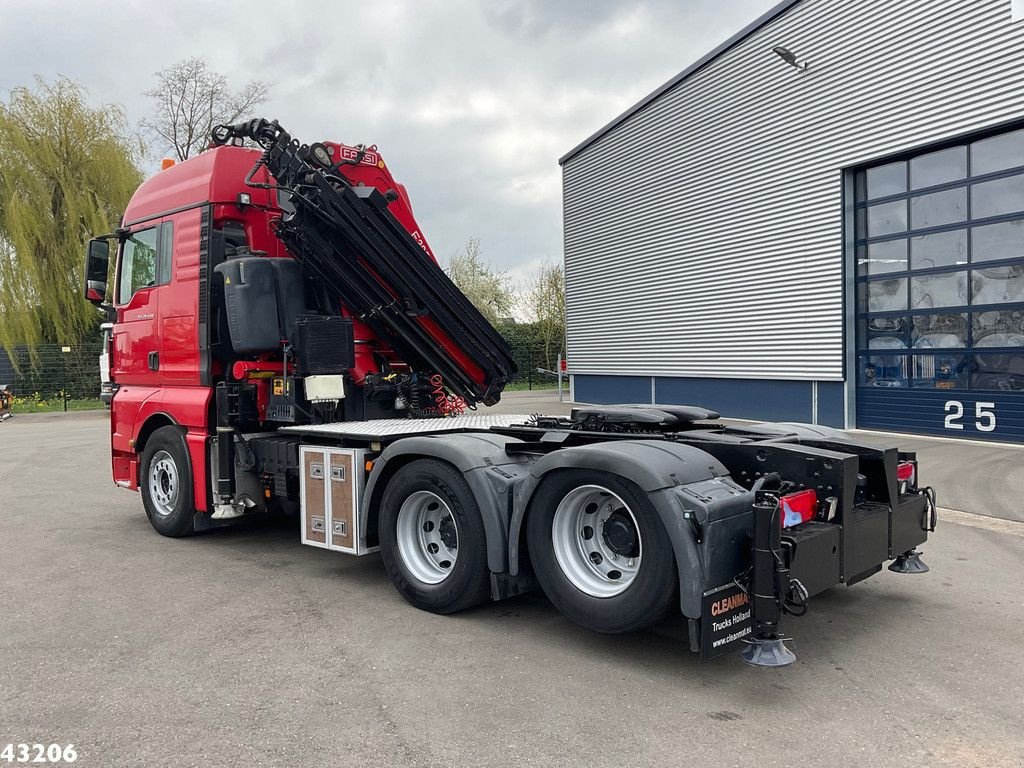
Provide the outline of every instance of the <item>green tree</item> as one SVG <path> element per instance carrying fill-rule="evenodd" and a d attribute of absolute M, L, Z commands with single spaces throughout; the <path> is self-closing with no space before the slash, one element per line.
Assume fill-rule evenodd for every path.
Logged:
<path fill-rule="evenodd" d="M 536 331 L 543 349 L 545 365 L 548 369 L 554 369 L 559 353 L 564 352 L 566 325 L 565 281 L 562 265 L 544 261 L 527 284 L 521 298 L 523 310 L 536 326 Z"/>
<path fill-rule="evenodd" d="M 515 302 L 506 273 L 495 270 L 484 260 L 478 238 L 470 238 L 465 247 L 452 256 L 447 267 L 446 271 L 454 283 L 470 300 L 492 325 L 496 325 L 501 321 L 509 317 Z"/>
<path fill-rule="evenodd" d="M 128 137 L 122 108 L 111 106 L 91 107 L 82 86 L 63 77 L 50 85 L 37 77 L 35 88 L 13 88 L 6 102 L 0 102 L 0 322 L 0 345 L 8 350 L 21 343 L 33 347 L 43 341 L 75 343 L 93 332 L 98 322 L 97 312 L 81 295 L 85 242 L 93 235 L 114 230 L 129 199 L 142 177 L 134 162 L 140 150 Z"/>

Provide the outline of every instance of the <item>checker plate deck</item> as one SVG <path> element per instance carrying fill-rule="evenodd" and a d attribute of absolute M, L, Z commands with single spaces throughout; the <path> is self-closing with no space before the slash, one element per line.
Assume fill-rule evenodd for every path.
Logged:
<path fill-rule="evenodd" d="M 530 415 L 516 414 L 505 414 L 501 415 L 463 415 L 446 418 L 420 419 L 384 419 L 364 421 L 340 422 L 318 425 L 299 425 L 281 428 L 280 432 L 289 432 L 307 435 L 322 435 L 334 438 L 345 438 L 367 440 L 395 439 L 408 436 L 441 433 L 452 433 L 472 431 L 486 431 L 493 427 L 505 427 L 517 424 L 527 424 L 531 419 Z"/>

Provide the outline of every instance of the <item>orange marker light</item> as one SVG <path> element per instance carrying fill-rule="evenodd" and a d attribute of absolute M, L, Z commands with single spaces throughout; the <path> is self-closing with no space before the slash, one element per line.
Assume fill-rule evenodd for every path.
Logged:
<path fill-rule="evenodd" d="M 176 164 L 175 160 L 171 158 L 164 158 L 161 162 L 161 170 L 166 170 L 172 167 Z"/>

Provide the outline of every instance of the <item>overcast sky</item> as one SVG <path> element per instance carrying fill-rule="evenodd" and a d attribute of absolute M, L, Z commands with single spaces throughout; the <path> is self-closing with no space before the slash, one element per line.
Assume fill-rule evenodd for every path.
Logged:
<path fill-rule="evenodd" d="M 436 254 L 444 260 L 471 236 L 479 237 L 487 259 L 519 280 L 544 258 L 561 259 L 561 183 L 558 157 L 775 4 L 777 0 L 652 0 L 648 2 L 617 2 L 610 0 L 376 0 L 372 2 L 254 2 L 182 0 L 172 2 L 97 0 L 1 0 L 0 6 L 0 92 L 62 74 L 83 83 L 95 103 L 121 103 L 133 124 L 147 112 L 153 73 L 188 56 L 201 56 L 237 86 L 252 78 L 274 81 L 271 101 L 262 109 L 304 142 L 325 139 L 378 145 L 395 176 L 408 187 L 416 215 Z"/>

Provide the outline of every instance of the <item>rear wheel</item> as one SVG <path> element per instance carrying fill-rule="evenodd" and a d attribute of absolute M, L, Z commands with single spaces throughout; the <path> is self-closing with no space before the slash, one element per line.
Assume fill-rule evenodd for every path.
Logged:
<path fill-rule="evenodd" d="M 193 518 L 194 514 L 192 470 L 183 432 L 179 427 L 165 426 L 156 430 L 147 441 L 142 455 L 140 485 L 145 511 L 154 529 L 162 535 L 172 537 L 183 537 L 193 533 Z"/>
<path fill-rule="evenodd" d="M 638 486 L 622 478 L 591 470 L 569 470 L 549 476 L 541 484 L 533 499 L 527 523 L 527 537 L 531 560 L 540 584 L 549 598 L 567 617 L 586 628 L 605 633 L 627 632 L 650 625 L 663 616 L 675 596 L 676 576 L 674 558 L 667 534 L 654 507 Z"/>
<path fill-rule="evenodd" d="M 479 508 L 463 476 L 449 464 L 431 459 L 422 459 L 404 466 L 389 480 L 382 499 L 379 526 L 382 556 L 392 582 L 405 599 L 418 608 L 440 614 L 454 613 L 484 602 L 489 595 L 490 572 L 487 563 L 485 534 Z"/>

